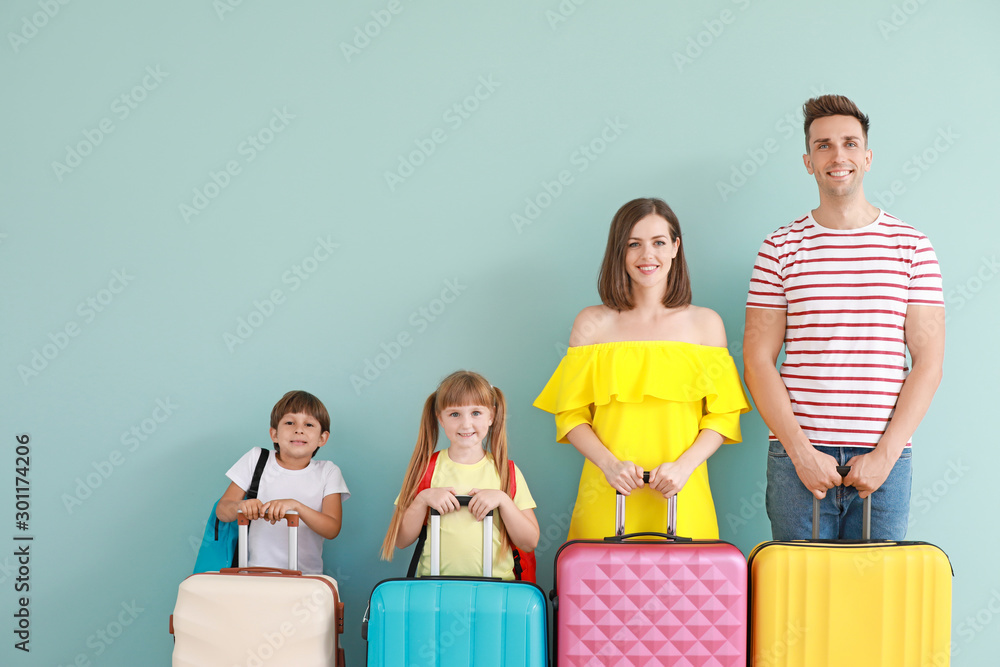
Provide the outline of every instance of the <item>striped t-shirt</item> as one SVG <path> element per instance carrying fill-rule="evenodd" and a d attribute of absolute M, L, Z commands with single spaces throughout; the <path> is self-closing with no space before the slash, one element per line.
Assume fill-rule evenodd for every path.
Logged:
<path fill-rule="evenodd" d="M 809 215 L 772 233 L 760 247 L 749 288 L 747 307 L 786 310 L 785 358 L 780 371 L 798 422 L 813 445 L 874 447 L 884 433 L 908 370 L 904 332 L 904 322 L 908 305 L 944 306 L 941 275 L 936 256 L 928 239 L 914 228 L 882 211 L 874 222 L 859 229 L 839 230 L 822 227 Z"/>

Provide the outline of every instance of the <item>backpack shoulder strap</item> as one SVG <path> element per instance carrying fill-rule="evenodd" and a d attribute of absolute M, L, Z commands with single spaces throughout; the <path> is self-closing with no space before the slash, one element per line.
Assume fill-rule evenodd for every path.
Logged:
<path fill-rule="evenodd" d="M 245 494 L 244 499 L 254 499 L 258 497 L 260 481 L 269 456 L 270 450 L 262 448 L 256 464 L 250 485 Z M 231 567 L 238 567 L 238 554 L 234 545 Z M 219 540 L 219 531 L 220 521 L 216 517 L 215 532 L 216 540 Z M 235 541 L 235 532 L 233 538 Z"/>
<path fill-rule="evenodd" d="M 245 495 L 245 499 L 255 499 L 258 495 L 260 481 L 269 456 L 269 450 L 262 448 L 252 478 L 251 483 Z"/>
<path fill-rule="evenodd" d="M 416 572 L 419 562 L 427 537 L 427 526 L 426 522 L 422 527 L 417 540 L 411 559 L 406 576 L 412 578 L 416 576 Z M 424 490 L 431 487 L 431 482 L 438 457 L 440 451 L 435 451 L 432 455 L 422 478 L 415 492 L 414 496 Z"/>

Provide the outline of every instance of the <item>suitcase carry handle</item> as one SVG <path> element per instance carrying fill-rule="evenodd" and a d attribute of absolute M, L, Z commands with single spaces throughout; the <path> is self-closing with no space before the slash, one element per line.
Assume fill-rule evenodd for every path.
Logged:
<path fill-rule="evenodd" d="M 430 542 L 430 576 L 440 576 L 440 512 L 431 507 L 429 524 Z M 492 570 L 493 532 L 492 528 L 494 515 L 497 510 L 492 510 L 483 521 L 483 577 L 492 578 Z M 456 495 L 461 507 L 468 507 L 472 497 L 468 495 Z"/>
<path fill-rule="evenodd" d="M 284 518 L 288 526 L 288 571 L 298 571 L 297 536 L 297 531 L 299 524 L 299 516 L 296 511 L 288 511 Z M 238 509 L 237 521 L 238 525 L 238 569 L 243 570 L 247 568 L 248 562 L 248 531 L 250 520 Z"/>
<path fill-rule="evenodd" d="M 871 494 L 863 500 L 862 540 L 870 540 L 871 526 Z M 812 540 L 819 540 L 821 507 L 821 500 L 813 496 L 813 503 L 812 530 Z M 844 479 L 851 470 L 851 466 L 843 465 L 845 466 L 837 466 L 837 471 Z"/>
<path fill-rule="evenodd" d="M 616 490 L 616 518 L 615 537 L 622 537 L 625 533 L 625 498 L 621 493 Z M 667 516 L 667 537 L 676 538 L 677 514 L 677 497 L 676 494 L 668 499 Z M 647 471 L 643 473 L 643 483 L 648 485 L 650 473 Z"/>
<path fill-rule="evenodd" d="M 236 567 L 234 568 L 223 568 L 219 573 L 226 574 L 272 574 L 296 576 L 302 576 L 302 570 L 296 570 L 279 568 L 265 567 Z"/>
<path fill-rule="evenodd" d="M 633 538 L 646 537 L 653 537 L 662 538 L 676 542 L 692 542 L 692 538 L 678 536 L 674 534 L 655 532 L 638 532 L 607 537 L 603 538 L 605 542 L 613 542 L 618 543 L 626 541 Z"/>

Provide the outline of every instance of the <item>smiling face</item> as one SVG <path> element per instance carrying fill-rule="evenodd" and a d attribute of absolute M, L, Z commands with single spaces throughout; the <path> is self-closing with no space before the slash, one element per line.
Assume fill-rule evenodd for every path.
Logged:
<path fill-rule="evenodd" d="M 304 413 L 287 413 L 281 417 L 276 427 L 270 428 L 271 439 L 280 447 L 279 457 L 282 462 L 309 460 L 317 448 L 325 444 L 329 436 L 329 431 L 323 431 L 319 420 L 312 416 Z"/>
<path fill-rule="evenodd" d="M 834 115 L 815 119 L 809 129 L 809 152 L 802 157 L 808 173 L 814 176 L 822 195 L 833 197 L 852 197 L 863 194 L 862 184 L 864 173 L 871 169 L 872 152 L 868 148 L 861 124 L 854 116 Z"/>
<path fill-rule="evenodd" d="M 442 428 L 451 445 L 466 450 L 477 448 L 482 449 L 482 443 L 489 434 L 489 430 L 493 422 L 493 411 L 486 406 L 474 405 L 465 406 L 452 406 L 441 410 L 438 416 Z"/>
<path fill-rule="evenodd" d="M 646 287 L 665 286 L 672 260 L 676 257 L 680 243 L 679 239 L 672 240 L 670 226 L 667 220 L 657 214 L 650 214 L 639 220 L 630 231 L 626 247 L 625 268 L 633 287 Z"/>

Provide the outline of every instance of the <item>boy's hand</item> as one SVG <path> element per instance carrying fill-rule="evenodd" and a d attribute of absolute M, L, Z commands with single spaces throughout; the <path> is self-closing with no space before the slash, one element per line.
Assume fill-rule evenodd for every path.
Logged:
<path fill-rule="evenodd" d="M 263 504 L 260 500 L 255 498 L 256 499 L 244 499 L 238 503 L 237 508 L 240 511 L 250 520 L 255 520 L 263 517 Z"/>
<path fill-rule="evenodd" d="M 427 488 L 416 497 L 429 508 L 437 510 L 441 515 L 458 510 L 461 506 L 457 498 L 453 487 L 443 487 L 439 488 Z"/>
<path fill-rule="evenodd" d="M 286 513 L 290 511 L 301 512 L 301 504 L 297 501 L 293 499 L 275 499 L 263 504 L 261 516 L 272 524 L 284 520 Z"/>
<path fill-rule="evenodd" d="M 469 503 L 469 509 L 477 521 L 483 521 L 490 512 L 498 508 L 504 500 L 510 497 L 500 489 L 484 489 L 482 490 L 473 488 L 468 494 L 472 497 Z"/>

